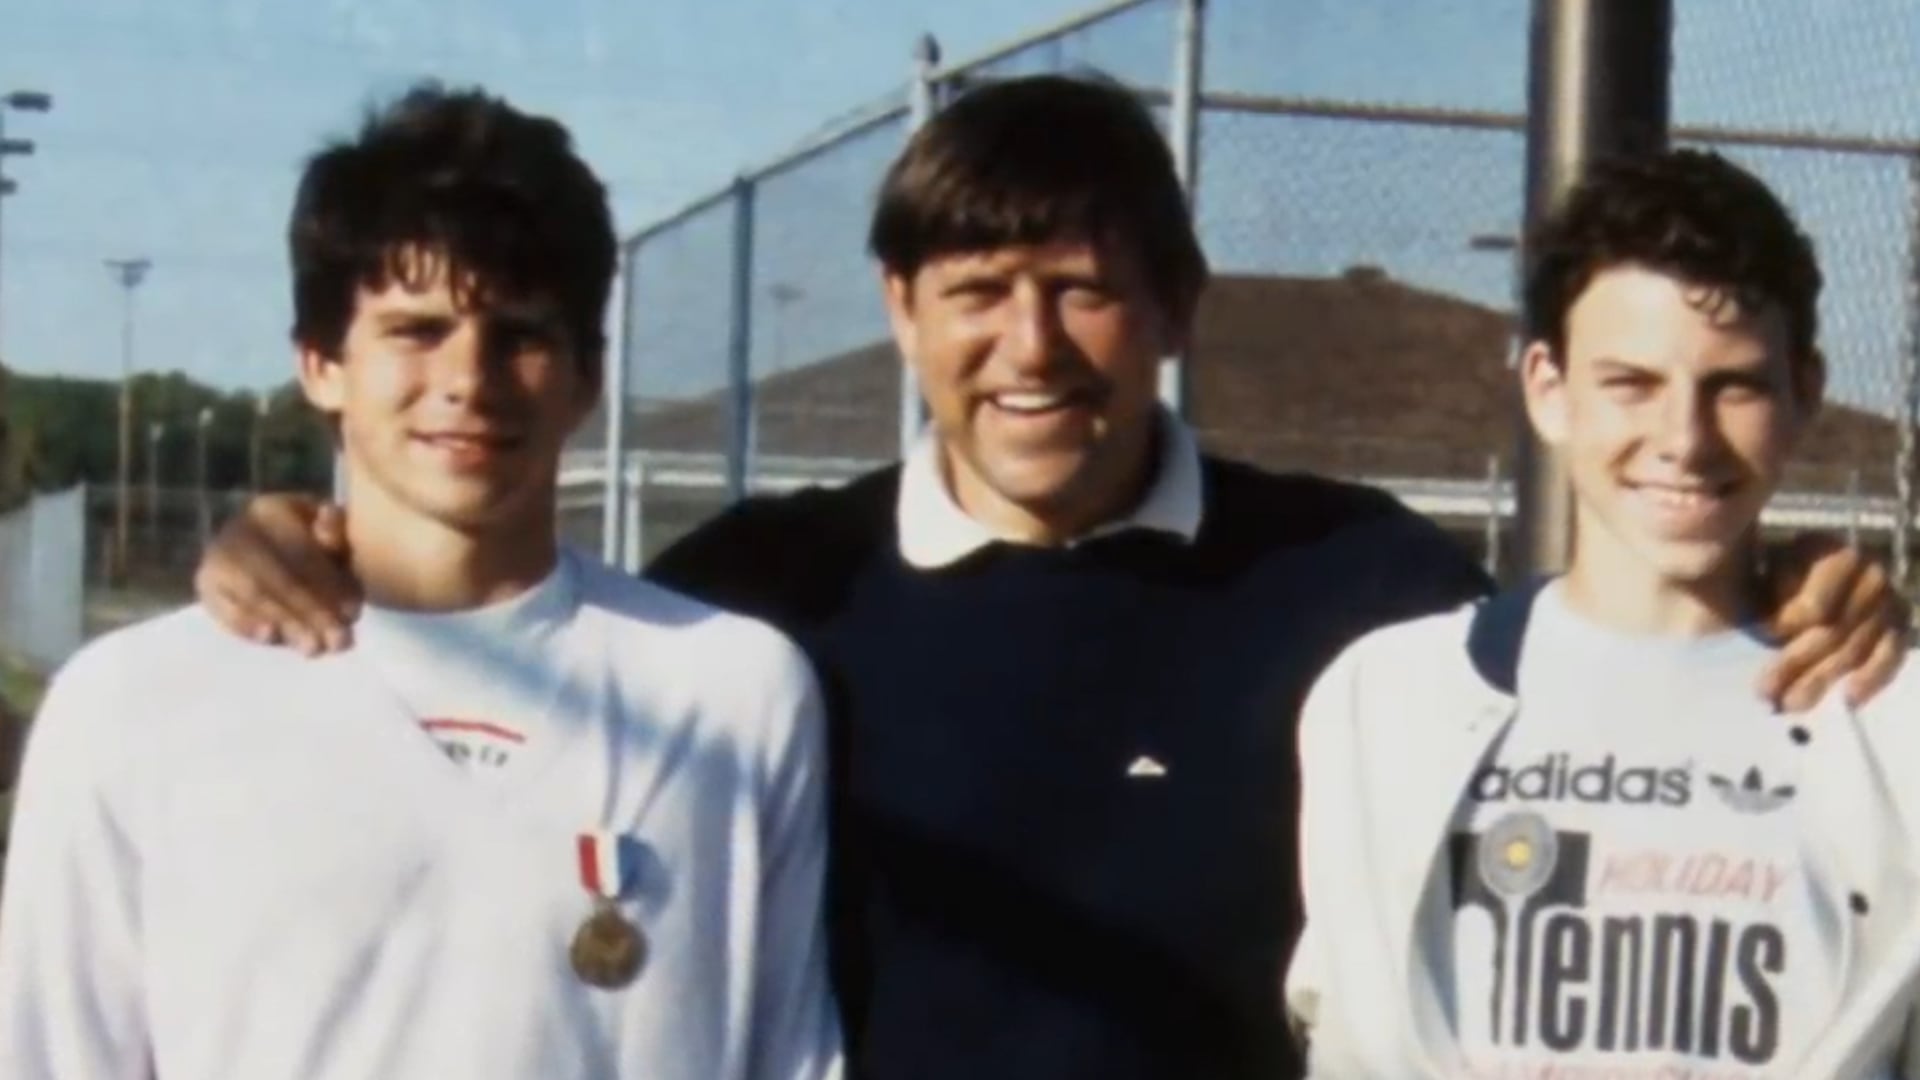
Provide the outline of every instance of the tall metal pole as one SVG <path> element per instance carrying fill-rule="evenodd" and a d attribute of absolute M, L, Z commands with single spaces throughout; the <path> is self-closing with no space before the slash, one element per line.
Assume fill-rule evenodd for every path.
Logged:
<path fill-rule="evenodd" d="M 607 564 L 633 570 L 621 560 L 625 547 L 622 534 L 627 518 L 624 512 L 626 459 L 625 433 L 628 366 L 632 361 L 635 349 L 633 327 L 637 266 L 640 244 L 636 241 L 621 244 L 618 349 L 605 364 L 603 407 L 606 411 L 605 444 L 603 459 L 602 556 Z"/>
<path fill-rule="evenodd" d="M 147 487 L 149 547 L 157 550 L 159 545 L 160 489 L 159 475 L 160 461 L 160 445 L 163 433 L 163 425 L 159 420 L 150 421 L 148 430 Z"/>
<path fill-rule="evenodd" d="M 134 361 L 134 294 L 152 265 L 146 257 L 106 260 L 106 264 L 123 291 L 122 331 L 121 338 L 122 366 L 118 400 L 118 451 L 113 573 L 114 580 L 123 581 L 127 572 L 131 498 L 131 462 L 133 410 L 131 383 Z"/>
<path fill-rule="evenodd" d="M 1180 0 L 1177 19 L 1170 105 L 1169 140 L 1176 170 L 1186 194 L 1190 215 L 1196 215 L 1199 178 L 1199 132 L 1204 55 L 1204 0 Z M 1164 359 L 1158 373 L 1159 399 L 1178 414 L 1185 409 L 1190 380 L 1186 357 L 1175 356 Z"/>
<path fill-rule="evenodd" d="M 209 440 L 210 428 L 213 418 L 213 409 L 209 406 L 202 408 L 197 417 L 196 430 L 196 456 L 197 520 L 200 544 L 204 547 L 210 542 L 212 533 L 212 517 L 209 460 Z"/>
<path fill-rule="evenodd" d="M 1488 455 L 1487 478 L 1487 517 L 1485 522 L 1483 544 L 1484 548 L 1483 567 L 1489 576 L 1498 574 L 1501 563 L 1501 533 L 1504 522 L 1504 496 L 1500 457 L 1497 453 Z"/>
<path fill-rule="evenodd" d="M 753 449 L 752 434 L 755 404 L 751 365 L 752 268 L 754 256 L 755 184 L 744 176 L 737 181 L 734 196 L 734 220 L 731 303 L 728 348 L 729 421 L 725 451 L 725 474 L 729 499 L 738 500 L 747 495 Z"/>
<path fill-rule="evenodd" d="M 915 45 L 912 71 L 908 89 L 908 139 L 932 118 L 936 110 L 937 75 L 941 53 L 937 40 L 930 34 L 923 34 Z M 900 395 L 898 405 L 899 454 L 902 459 L 908 456 L 925 420 L 925 408 L 912 365 L 903 363 L 901 369 Z"/>
<path fill-rule="evenodd" d="M 264 430 L 270 409 L 271 396 L 264 393 L 257 399 L 255 413 L 250 431 L 248 461 L 248 488 L 251 494 L 259 494 L 263 488 L 262 481 L 264 437 Z"/>
<path fill-rule="evenodd" d="M 1893 574 L 1897 588 L 1911 595 L 1912 585 L 1911 548 L 1915 516 L 1916 424 L 1920 424 L 1920 156 L 1907 157 L 1908 200 L 1908 262 L 1905 286 L 1906 318 L 1903 347 L 1900 356 L 1902 385 L 1896 432 L 1897 441 L 1894 468 L 1896 512 L 1890 536 Z"/>
<path fill-rule="evenodd" d="M 1528 231 L 1558 206 L 1595 160 L 1612 154 L 1660 149 L 1666 144 L 1669 122 L 1672 14 L 1671 0 L 1534 0 L 1531 27 L 1526 169 Z M 1528 576 L 1565 567 L 1572 545 L 1572 501 L 1561 462 L 1534 438 L 1523 411 L 1516 407 L 1519 430 L 1516 478 L 1519 572 Z M 1524 326 L 1530 338 L 1540 325 L 1538 312 L 1526 312 Z"/>

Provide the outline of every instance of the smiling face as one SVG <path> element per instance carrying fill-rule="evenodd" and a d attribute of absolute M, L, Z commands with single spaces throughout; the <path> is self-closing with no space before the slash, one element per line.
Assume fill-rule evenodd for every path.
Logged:
<path fill-rule="evenodd" d="M 937 256 L 922 264 L 911 277 L 886 277 L 887 302 L 896 340 L 920 381 L 955 500 L 972 516 L 1010 537 L 1045 543 L 1068 540 L 1126 511 L 1151 481 L 1159 362 L 1177 348 L 1180 332 L 1152 294 L 1137 256 L 1124 245 L 1061 241 Z"/>
<path fill-rule="evenodd" d="M 452 286 L 444 259 L 429 258 L 376 288 L 361 286 L 337 357 L 303 347 L 300 358 L 303 387 L 314 406 L 338 419 L 342 456 L 348 479 L 348 508 L 357 526 L 376 533 L 431 524 L 508 543 L 553 531 L 553 499 L 560 454 L 565 440 L 591 407 L 594 389 L 575 361 L 558 311 L 548 304 L 493 304 Z"/>
<path fill-rule="evenodd" d="M 1785 462 L 1818 408 L 1824 379 L 1819 354 L 1793 356 L 1784 317 L 1775 306 L 1745 311 L 1723 290 L 1701 286 L 1637 265 L 1620 265 L 1597 272 L 1567 311 L 1564 356 L 1539 341 L 1529 348 L 1523 363 L 1527 405 L 1535 428 L 1566 460 L 1576 505 L 1574 573 L 1617 584 L 1644 579 L 1733 603 L 1751 572 L 1752 536 L 1762 508 L 1778 485 Z"/>

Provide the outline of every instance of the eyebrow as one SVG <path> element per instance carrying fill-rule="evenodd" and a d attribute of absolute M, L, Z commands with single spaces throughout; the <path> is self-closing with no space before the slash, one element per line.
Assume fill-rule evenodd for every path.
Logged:
<path fill-rule="evenodd" d="M 1621 372 L 1655 375 L 1665 375 L 1659 368 L 1612 356 L 1595 357 L 1589 361 L 1590 366 L 1597 368 L 1609 368 Z"/>
<path fill-rule="evenodd" d="M 1736 379 L 1774 381 L 1774 373 L 1763 356 L 1725 366 L 1717 366 L 1696 374 L 1700 382 L 1712 382 Z M 1588 362 L 1601 375 L 1638 375 L 1664 380 L 1672 377 L 1671 373 L 1660 367 L 1646 365 L 1613 356 L 1602 356 Z"/>
<path fill-rule="evenodd" d="M 1103 289 L 1112 287 L 1113 283 L 1112 275 L 1095 268 L 1053 271 L 1043 274 L 1042 278 L 1051 284 L 1073 286 L 1089 286 Z"/>
<path fill-rule="evenodd" d="M 958 270 L 947 280 L 940 284 L 939 292 L 946 293 L 984 284 L 1000 284 L 1006 282 L 1012 274 L 1006 269 L 981 266 Z"/>
<path fill-rule="evenodd" d="M 390 309 L 374 313 L 375 320 L 383 325 L 392 325 L 428 321 L 440 322 L 451 321 L 456 317 L 454 313 L 440 309 L 423 307 L 411 309 Z"/>

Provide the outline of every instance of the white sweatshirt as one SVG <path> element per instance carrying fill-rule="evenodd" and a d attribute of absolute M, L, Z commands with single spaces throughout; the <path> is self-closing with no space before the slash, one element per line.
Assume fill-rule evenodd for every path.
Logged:
<path fill-rule="evenodd" d="M 1311 1076 L 1340 1080 L 1493 1075 L 1752 1076 L 1751 1070 L 1659 1062 L 1590 1066 L 1577 1062 L 1537 1061 L 1502 1072 L 1476 1070 L 1472 1031 L 1462 1034 L 1460 1018 L 1445 940 L 1461 901 L 1480 881 L 1549 910 L 1527 868 L 1553 865 L 1537 832 L 1500 830 L 1480 850 L 1506 855 L 1505 869 L 1473 861 L 1457 877 L 1452 856 L 1464 798 L 1590 796 L 1640 762 L 1602 766 L 1521 755 L 1503 783 L 1497 772 L 1509 739 L 1526 736 L 1516 719 L 1522 707 L 1501 671 L 1519 645 L 1480 647 L 1508 635 L 1478 633 L 1483 610 L 1514 609 L 1504 597 L 1376 631 L 1347 649 L 1318 681 L 1303 711 L 1300 732 L 1302 780 L 1301 856 L 1307 923 L 1287 977 L 1287 1007 L 1308 1038 Z M 1920 1075 L 1920 1040 L 1911 1039 L 1920 991 L 1920 790 L 1902 776 L 1920 756 L 1920 682 L 1910 664 L 1899 680 L 1862 711 L 1849 711 L 1836 693 L 1809 717 L 1757 717 L 1761 736 L 1799 753 L 1752 759 L 1772 781 L 1756 794 L 1735 777 L 1741 799 L 1783 798 L 1767 812 L 1803 855 L 1807 888 L 1836 905 L 1834 940 L 1820 949 L 1838 968 L 1828 991 L 1816 995 L 1818 1016 L 1793 1018 L 1812 1040 L 1766 1075 L 1811 1080 Z M 1557 950 L 1551 975 L 1560 985 L 1554 1017 L 1565 1022 L 1574 994 L 1593 1023 L 1606 1024 L 1575 978 L 1601 972 L 1607 959 L 1595 948 Z M 1710 799 L 1720 762 L 1689 760 L 1659 772 L 1656 798 L 1686 786 Z M 1621 673 L 1597 666 L 1586 692 L 1602 700 L 1621 692 L 1606 681 Z M 1530 993 L 1555 995 L 1536 974 Z M 1715 998 L 1696 994 L 1693 1007 L 1704 1011 Z M 1569 910 L 1561 904 L 1551 918 L 1565 923 Z M 1520 691 L 1526 695 L 1526 665 L 1519 664 Z M 1790 777 L 1791 798 L 1777 785 Z"/>
<path fill-rule="evenodd" d="M 0 1076 L 10 1078 L 257 1080 L 347 1078 L 813 1078 L 838 1074 L 838 1032 L 826 985 L 822 924 L 824 736 L 816 687 L 800 652 L 775 632 L 569 555 L 578 566 L 578 609 L 562 635 L 565 671 L 550 746 L 510 777 L 485 783 L 449 759 L 364 660 L 353 653 L 317 660 L 242 642 L 193 609 L 105 637 L 82 651 L 54 681 L 30 743 L 0 918 Z M 637 840 L 639 873 L 619 909 L 648 939 L 646 966 L 623 990 L 588 987 L 569 967 L 568 942 L 594 908 L 577 864 L 577 835 L 599 828 Z"/>

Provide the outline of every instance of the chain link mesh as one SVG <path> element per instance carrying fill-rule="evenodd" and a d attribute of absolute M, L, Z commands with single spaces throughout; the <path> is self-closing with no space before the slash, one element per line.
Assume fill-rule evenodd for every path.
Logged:
<path fill-rule="evenodd" d="M 644 237 L 636 244 L 628 272 L 633 275 L 626 337 L 631 353 L 622 360 L 627 365 L 624 482 L 629 486 L 627 522 L 643 561 L 725 506 L 730 499 L 725 481 L 731 411 L 730 355 L 735 235 L 740 203 L 731 195 L 723 195 L 696 211 Z"/>
<path fill-rule="evenodd" d="M 1519 433 L 1512 371 L 1516 247 L 1522 213 L 1529 0 L 1414 6 L 1392 0 L 1207 0 L 1196 197 L 1198 227 L 1216 270 L 1189 355 L 1187 409 L 1209 448 L 1277 469 L 1307 469 L 1381 482 L 1476 545 L 1496 545 L 1511 504 L 1503 478 Z M 1783 526 L 1853 532 L 1870 541 L 1912 517 L 1916 348 L 1920 341 L 1913 141 L 1920 125 L 1907 73 L 1920 69 L 1920 13 L 1895 0 L 1793 4 L 1780 0 L 1735 0 L 1676 6 L 1673 118 L 1677 142 L 1717 147 L 1775 185 L 1816 241 L 1829 282 L 1821 312 L 1833 403 L 1792 469 L 1772 517 Z M 862 242 L 873 189 L 908 125 L 889 115 L 754 179 L 755 235 L 745 291 L 752 407 L 750 488 L 839 479 L 896 452 L 899 370 Z M 651 464 L 642 489 L 647 555 L 725 501 L 733 203 L 725 200 L 644 237 L 637 260 L 627 446 L 679 464 L 671 486 Z M 1179 0 L 1146 0 L 943 76 L 934 100 L 979 81 L 1045 72 L 1099 72 L 1135 87 L 1169 119 Z M 1837 136 L 1884 140 L 1881 146 L 1816 147 Z"/>
<path fill-rule="evenodd" d="M 780 488 L 845 479 L 897 457 L 901 365 L 891 344 L 878 276 L 863 247 L 873 199 L 881 175 L 907 136 L 903 117 L 884 121 L 755 181 L 756 219 L 750 278 L 751 372 L 754 404 L 749 483 L 753 488 Z"/>
<path fill-rule="evenodd" d="M 1833 529 L 1891 554 L 1897 580 L 1910 584 L 1907 539 L 1911 534 L 1916 294 L 1916 193 L 1913 167 L 1920 131 L 1920 108 L 1909 74 L 1920 59 L 1920 8 L 1887 0 L 1796 4 L 1778 0 L 1739 0 L 1725 4 L 1675 4 L 1672 119 L 1676 143 L 1709 146 L 1756 172 L 1784 198 L 1815 243 L 1826 283 L 1820 306 L 1821 342 L 1828 360 L 1828 404 L 1785 479 L 1774 517 L 1784 526 Z M 1715 129 L 1738 132 L 1739 142 L 1716 136 Z"/>

